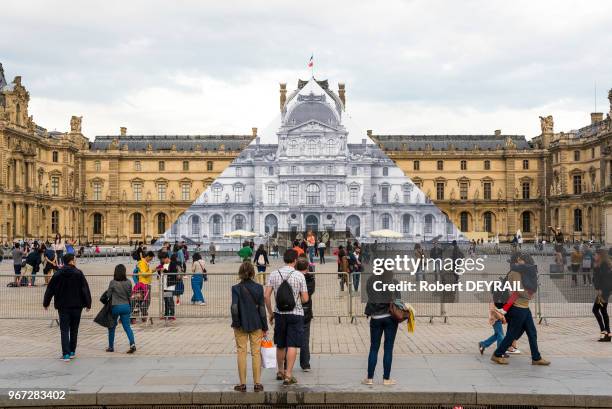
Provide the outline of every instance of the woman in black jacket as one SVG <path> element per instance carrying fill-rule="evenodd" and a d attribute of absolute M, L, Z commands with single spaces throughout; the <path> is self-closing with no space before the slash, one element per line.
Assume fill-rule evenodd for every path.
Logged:
<path fill-rule="evenodd" d="M 397 291 L 389 291 L 388 288 L 382 288 L 386 284 L 397 284 L 398 282 L 393 277 L 393 272 L 389 270 L 385 270 L 382 275 L 371 275 L 366 283 L 366 289 L 368 297 L 368 301 L 365 308 L 365 315 L 370 318 L 370 347 L 368 361 L 367 378 L 361 382 L 366 385 L 372 385 L 375 370 L 377 363 L 378 353 L 383 335 L 384 333 L 383 378 L 383 385 L 394 385 L 395 381 L 390 376 L 393 354 L 394 343 L 398 327 L 398 322 L 390 315 L 390 304 L 396 300 L 401 298 L 401 294 Z"/>
<path fill-rule="evenodd" d="M 612 264 L 607 252 L 603 249 L 598 249 L 595 255 L 595 261 L 593 279 L 593 283 L 597 293 L 595 302 L 592 310 L 599 324 L 601 335 L 599 342 L 611 342 L 612 338 L 610 330 L 610 323 L 607 309 L 609 296 L 612 289 Z"/>
<path fill-rule="evenodd" d="M 257 266 L 257 271 L 261 273 L 266 271 L 266 267 L 269 266 L 269 261 L 267 252 L 263 244 L 260 244 L 256 252 L 255 253 L 253 260 L 254 262 Z"/>
<path fill-rule="evenodd" d="M 240 383 L 233 388 L 237 391 L 246 392 L 247 351 L 249 342 L 251 348 L 254 391 L 259 392 L 264 391 L 261 382 L 261 356 L 260 349 L 262 340 L 267 334 L 268 328 L 264 298 L 263 286 L 253 281 L 255 274 L 251 261 L 245 261 L 240 265 L 239 272 L 240 283 L 234 285 L 231 290 L 232 298 L 231 313 L 237 351 L 237 361 Z"/>
<path fill-rule="evenodd" d="M 309 262 L 305 254 L 297 258 L 295 269 L 304 275 L 306 282 L 307 290 L 309 297 L 308 302 L 302 304 L 304 315 L 304 331 L 302 345 L 300 348 L 300 366 L 304 372 L 308 372 L 311 370 L 310 359 L 310 350 L 309 346 L 310 336 L 310 325 L 313 318 L 313 314 L 312 295 L 314 294 L 316 285 L 315 282 L 315 276 L 309 270 Z"/>

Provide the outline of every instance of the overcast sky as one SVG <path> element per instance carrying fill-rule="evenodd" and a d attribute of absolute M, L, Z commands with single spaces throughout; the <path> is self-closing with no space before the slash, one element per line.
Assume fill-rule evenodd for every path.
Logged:
<path fill-rule="evenodd" d="M 134 134 L 250 133 L 252 125 L 264 129 L 278 113 L 278 82 L 287 82 L 292 90 L 298 78 L 308 78 L 307 61 L 314 52 L 316 78 L 329 79 L 335 90 L 338 81 L 347 83 L 347 109 L 354 121 L 376 133 L 491 133 L 496 129 L 530 138 L 539 133 L 539 115 L 553 114 L 556 130 L 568 130 L 587 125 L 595 104 L 594 83 L 598 87 L 597 110 L 608 112 L 607 90 L 612 88 L 611 1 L 445 1 L 314 1 L 300 2 L 278 1 L 102 1 L 94 2 L 9 0 L 0 7 L 0 58 L 8 80 L 19 74 L 31 95 L 30 110 L 37 123 L 51 130 L 68 130 L 70 115 L 83 115 L 83 132 L 88 136 L 117 133 L 121 125 Z"/>

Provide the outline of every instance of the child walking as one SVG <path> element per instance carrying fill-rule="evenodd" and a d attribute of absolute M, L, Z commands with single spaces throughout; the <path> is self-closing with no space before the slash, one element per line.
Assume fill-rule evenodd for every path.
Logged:
<path fill-rule="evenodd" d="M 498 347 L 504 339 L 503 325 L 506 321 L 504 315 L 500 313 L 497 309 L 495 304 L 492 301 L 489 305 L 489 316 L 488 320 L 489 324 L 493 327 L 493 334 L 488 338 L 478 343 L 479 351 L 482 356 L 486 348 L 493 344 L 495 341 Z"/>

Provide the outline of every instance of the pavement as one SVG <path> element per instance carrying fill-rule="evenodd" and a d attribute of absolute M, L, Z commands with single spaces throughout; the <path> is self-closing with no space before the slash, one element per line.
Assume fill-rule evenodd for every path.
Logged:
<path fill-rule="evenodd" d="M 533 367 L 527 357 L 511 357 L 509 366 L 499 366 L 490 362 L 488 356 L 472 355 L 427 355 L 398 357 L 394 358 L 392 376 L 398 383 L 394 386 L 382 386 L 379 367 L 375 385 L 367 386 L 359 384 L 365 373 L 367 359 L 363 356 L 331 355 L 313 356 L 311 373 L 295 372 L 300 384 L 286 388 L 274 379 L 275 369 L 263 369 L 264 393 L 253 393 L 249 372 L 249 392 L 241 393 L 231 390 L 237 379 L 235 358 L 231 356 L 201 357 L 101 357 L 97 358 L 79 357 L 68 363 L 48 358 L 7 358 L 0 360 L 0 407 L 41 405 L 72 406 L 195 404 L 341 404 L 370 404 L 487 405 L 526 405 L 544 407 L 612 407 L 612 357 L 556 357 L 550 367 Z M 65 391 L 65 399 L 53 401 L 9 400 L 7 391 L 32 389 Z"/>

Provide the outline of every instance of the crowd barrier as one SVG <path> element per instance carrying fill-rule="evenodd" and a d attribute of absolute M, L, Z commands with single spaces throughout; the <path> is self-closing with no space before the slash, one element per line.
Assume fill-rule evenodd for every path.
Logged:
<path fill-rule="evenodd" d="M 560 275 L 539 274 L 538 290 L 530 304 L 534 318 L 541 322 L 550 318 L 570 318 L 589 317 L 595 296 L 593 286 L 583 286 L 583 278 L 579 273 L 577 279 L 578 285 L 574 285 L 571 272 Z M 334 273 L 316 273 L 316 290 L 313 296 L 313 308 L 315 316 L 337 318 L 340 323 L 343 319 L 351 321 L 364 316 L 365 304 L 360 292 L 364 277 L 358 274 Z M 184 291 L 182 295 L 172 294 L 173 318 L 230 318 L 231 286 L 239 282 L 237 273 L 208 273 L 202 291 L 207 305 L 191 304 L 193 273 L 181 274 Z M 37 273 L 33 287 L 8 287 L 8 283 L 14 282 L 14 275 L 0 274 L 0 319 L 56 319 L 56 313 L 52 306 L 46 311 L 42 306 L 45 278 L 42 273 Z M 452 318 L 469 317 L 487 317 L 490 295 L 486 293 L 470 294 L 460 293 L 459 302 L 448 302 L 423 293 L 404 293 L 407 302 L 413 304 L 418 317 L 428 318 L 432 322 L 436 319 L 441 319 L 445 322 Z M 161 285 L 165 276 L 155 274 L 147 291 L 134 293 L 132 304 L 133 320 L 149 323 L 168 317 L 164 313 L 166 306 Z M 99 300 L 112 278 L 109 274 L 86 274 L 93 301 L 91 310 L 83 312 L 83 319 L 93 319 L 102 306 Z M 470 279 L 478 278 L 488 280 L 496 279 L 500 274 L 480 274 L 476 276 L 471 275 Z M 254 280 L 264 284 L 269 273 L 258 273 Z M 397 279 L 415 280 L 415 276 L 403 277 Z M 429 272 L 424 279 L 434 281 Z"/>

